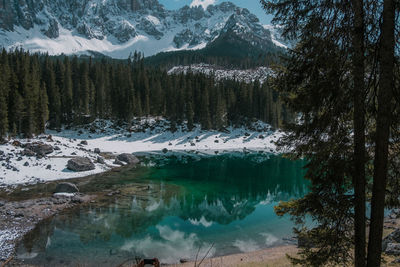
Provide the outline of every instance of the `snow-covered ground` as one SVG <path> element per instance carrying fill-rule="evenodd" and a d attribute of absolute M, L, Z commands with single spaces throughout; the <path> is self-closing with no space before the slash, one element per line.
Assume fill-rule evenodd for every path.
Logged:
<path fill-rule="evenodd" d="M 208 154 L 221 153 L 226 153 L 234 151 L 262 151 L 276 153 L 276 148 L 274 143 L 283 133 L 278 131 L 272 131 L 270 125 L 260 122 L 253 123 L 251 127 L 229 128 L 225 132 L 215 131 L 202 131 L 198 125 L 193 131 L 188 132 L 182 127 L 178 127 L 177 131 L 173 132 L 169 131 L 169 122 L 162 119 L 151 118 L 138 120 L 130 130 L 125 127 L 115 127 L 110 121 L 97 121 L 85 127 L 68 130 L 64 129 L 60 132 L 52 131 L 47 131 L 46 134 L 30 140 L 18 139 L 22 144 L 36 142 L 43 142 L 59 149 L 41 159 L 20 155 L 24 148 L 12 145 L 14 139 L 4 145 L 0 145 L 0 186 L 6 186 L 11 185 L 80 177 L 106 171 L 117 165 L 113 165 L 114 159 L 105 159 L 105 164 L 97 163 L 98 154 L 94 152 L 96 148 L 103 152 L 110 152 L 114 154 L 159 151 L 163 150 L 188 152 L 199 151 Z M 96 167 L 93 171 L 73 172 L 66 168 L 67 160 L 77 156 L 90 158 Z M 87 145 L 80 143 L 87 140 Z M 47 138 L 51 134 L 51 139 Z"/>

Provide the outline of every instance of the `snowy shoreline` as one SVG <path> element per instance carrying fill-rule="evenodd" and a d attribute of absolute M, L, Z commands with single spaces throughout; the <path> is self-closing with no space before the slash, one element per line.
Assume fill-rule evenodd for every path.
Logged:
<path fill-rule="evenodd" d="M 163 151 L 188 152 L 195 152 L 205 154 L 228 153 L 239 151 L 261 151 L 271 153 L 277 153 L 275 143 L 284 133 L 277 131 L 273 131 L 269 125 L 261 122 L 255 122 L 249 127 L 234 128 L 230 127 L 223 132 L 219 131 L 202 131 L 199 126 L 188 132 L 184 127 L 180 127 L 174 132 L 169 131 L 169 121 L 154 119 L 143 119 L 128 130 L 124 128 L 118 128 L 108 121 L 97 121 L 82 128 L 58 131 L 48 131 L 43 135 L 30 139 L 12 139 L 6 144 L 0 146 L 0 187 L 6 187 L 15 185 L 28 184 L 80 177 L 101 173 L 120 166 L 115 164 L 113 157 L 104 157 L 104 163 L 98 163 L 99 152 L 111 155 L 117 155 L 123 153 L 133 153 Z M 44 157 L 23 156 L 24 144 L 38 142 L 52 146 L 56 150 Z M 73 172 L 66 168 L 68 160 L 75 157 L 87 157 L 96 165 L 94 170 L 82 172 Z M 16 140 L 20 143 L 20 147 L 15 145 Z"/>

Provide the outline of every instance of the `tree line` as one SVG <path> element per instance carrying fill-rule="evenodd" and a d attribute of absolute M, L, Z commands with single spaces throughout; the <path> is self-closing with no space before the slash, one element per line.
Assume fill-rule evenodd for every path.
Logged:
<path fill-rule="evenodd" d="M 292 115 L 283 105 L 276 92 L 267 85 L 256 82 L 250 84 L 227 80 L 217 82 L 213 77 L 200 74 L 170 75 L 156 68 L 145 67 L 142 54 L 135 52 L 129 60 L 119 61 L 114 60 L 71 57 L 52 57 L 47 55 L 33 54 L 23 50 L 7 51 L 3 49 L 0 56 L 0 136 L 13 135 L 23 135 L 27 137 L 44 132 L 46 127 L 59 128 L 64 125 L 81 124 L 90 119 L 110 119 L 130 124 L 134 117 L 151 116 L 163 116 L 171 120 L 171 130 L 175 130 L 178 124 L 186 124 L 189 131 L 198 122 L 203 129 L 214 129 L 221 130 L 230 125 L 241 125 L 250 119 L 258 119 L 279 127 L 283 122 L 291 119 Z"/>
<path fill-rule="evenodd" d="M 306 1 L 260 0 L 266 11 L 275 15 L 273 22 L 283 26 L 284 37 L 297 41 L 297 45 L 290 51 L 284 64 L 276 73 L 274 88 L 279 91 L 286 105 L 300 116 L 300 123 L 287 125 L 288 135 L 280 140 L 280 146 L 292 149 L 292 158 L 304 158 L 308 159 L 306 178 L 311 181 L 310 192 L 303 198 L 279 204 L 276 209 L 279 215 L 289 214 L 300 224 L 296 231 L 298 237 L 306 241 L 306 245 L 300 250 L 299 257 L 292 258 L 293 262 L 307 266 L 323 266 L 327 265 L 346 266 L 350 263 L 358 267 L 379 267 L 381 263 L 384 211 L 386 207 L 400 207 L 400 174 L 399 170 L 400 114 L 400 2 L 393 0 Z M 371 221 L 368 226 L 366 203 L 372 204 L 368 216 Z M 306 223 L 309 217 L 316 223 L 311 227 Z"/>

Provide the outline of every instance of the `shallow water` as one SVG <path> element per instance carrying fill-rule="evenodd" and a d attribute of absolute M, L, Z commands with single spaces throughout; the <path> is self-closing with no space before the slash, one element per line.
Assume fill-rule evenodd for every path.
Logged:
<path fill-rule="evenodd" d="M 18 257 L 29 263 L 45 266 L 58 266 L 80 264 L 84 266 L 116 266 L 125 261 L 137 257 L 157 257 L 164 263 L 175 263 L 182 259 L 202 258 L 210 248 L 209 256 L 214 256 L 255 250 L 285 244 L 284 238 L 291 237 L 292 222 L 286 217 L 280 218 L 275 215 L 273 208 L 279 201 L 302 196 L 307 191 L 302 168 L 303 162 L 293 162 L 278 156 L 262 154 L 239 154 L 197 158 L 174 156 L 156 156 L 146 161 L 148 167 L 121 173 L 116 177 L 91 181 L 91 187 L 100 186 L 106 182 L 121 193 L 101 200 L 96 203 L 63 213 L 39 225 L 19 246 L 17 251 Z"/>

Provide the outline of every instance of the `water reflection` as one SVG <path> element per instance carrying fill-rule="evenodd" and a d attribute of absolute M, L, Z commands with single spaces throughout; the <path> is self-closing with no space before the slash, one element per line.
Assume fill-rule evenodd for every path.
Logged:
<path fill-rule="evenodd" d="M 61 214 L 37 227 L 30 235 L 26 237 L 18 249 L 18 255 L 29 263 L 47 266 L 62 266 L 77 262 L 92 266 L 111 266 L 133 257 L 158 257 L 165 263 L 174 263 L 183 258 L 194 258 L 200 248 L 201 256 L 214 244 L 211 255 L 220 255 L 230 253 L 245 252 L 283 243 L 282 237 L 290 236 L 292 224 L 288 219 L 278 219 L 272 210 L 278 201 L 301 196 L 305 193 L 306 187 L 301 169 L 303 162 L 292 162 L 280 157 L 265 155 L 255 155 L 239 156 L 225 155 L 213 157 L 184 159 L 177 157 L 171 157 L 167 160 L 159 158 L 151 158 L 152 165 L 143 176 L 135 178 L 134 184 L 116 178 L 115 182 L 121 184 L 119 195 L 103 199 L 94 204 Z M 122 177 L 129 177 L 129 173 L 124 173 Z"/>

